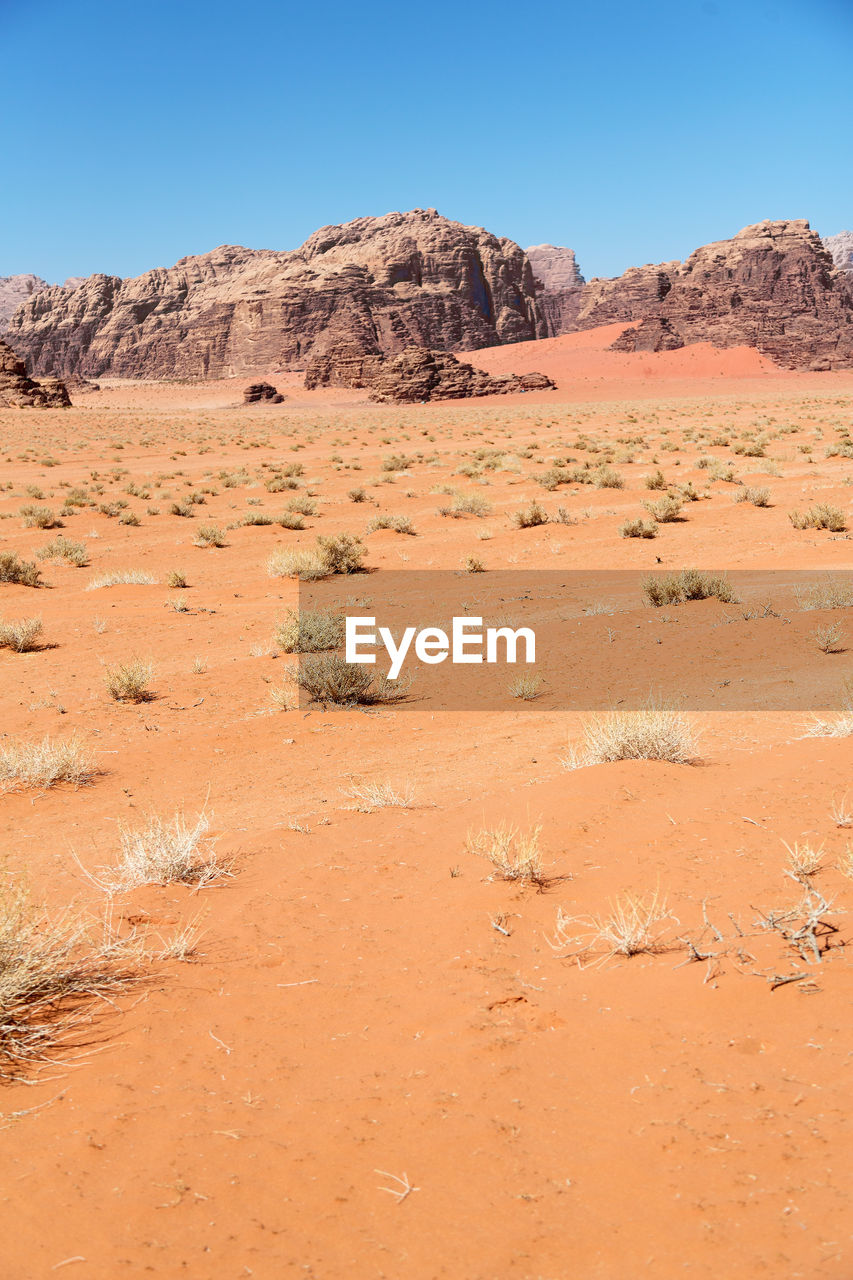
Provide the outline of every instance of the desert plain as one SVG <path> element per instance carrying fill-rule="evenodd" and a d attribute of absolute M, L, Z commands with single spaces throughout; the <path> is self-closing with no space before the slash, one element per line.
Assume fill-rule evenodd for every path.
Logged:
<path fill-rule="evenodd" d="M 489 373 L 544 371 L 558 390 L 407 407 L 372 404 L 355 390 L 303 391 L 298 375 L 270 376 L 287 398 L 280 406 L 242 406 L 243 379 L 196 384 L 105 381 L 66 410 L 0 411 L 0 550 L 37 567 L 38 586 L 0 581 L 1 623 L 42 622 L 25 651 L 1 648 L 0 827 L 7 912 L 29 913 L 37 938 L 72 927 L 85 978 L 69 1000 L 37 1003 L 1 1032 L 0 1143 L 3 1280 L 37 1277 L 386 1277 L 390 1280 L 613 1280 L 616 1276 L 846 1279 L 853 1274 L 850 1054 L 853 787 L 850 696 L 853 596 L 838 585 L 851 568 L 853 372 L 785 372 L 753 350 L 696 345 L 649 354 L 608 351 L 621 326 L 466 354 Z M 783 640 L 815 705 L 796 711 L 744 695 L 738 708 L 679 713 L 690 758 L 604 760 L 588 747 L 613 709 L 563 710 L 547 682 L 506 689 L 505 706 L 485 711 L 419 708 L 417 680 L 402 701 L 339 708 L 296 697 L 279 631 L 301 590 L 279 557 L 347 532 L 363 541 L 365 573 L 346 575 L 354 597 L 369 596 L 384 571 L 442 570 L 470 577 L 472 595 L 498 570 L 819 572 L 828 593 L 664 604 L 591 597 L 577 608 L 591 667 L 619 663 L 620 631 L 651 625 L 686 635 L 698 617 L 713 626 L 734 680 L 761 683 Z M 198 835 L 196 873 L 174 883 L 130 883 L 120 860 L 134 833 L 179 817 Z M 43 741 L 72 744 L 86 768 L 52 785 L 20 764 Z M 145 678 L 139 702 L 110 696 L 109 676 L 137 661 Z M 690 659 L 689 639 L 673 645 L 672 682 Z M 510 859 L 489 858 L 499 834 Z M 647 537 L 619 532 L 642 520 Z M 26 879 L 28 905 L 11 897 Z"/>

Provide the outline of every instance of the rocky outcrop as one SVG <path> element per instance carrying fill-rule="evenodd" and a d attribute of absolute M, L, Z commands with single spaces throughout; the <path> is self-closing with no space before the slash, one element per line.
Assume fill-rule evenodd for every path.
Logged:
<path fill-rule="evenodd" d="M 28 376 L 25 364 L 6 343 L 0 340 L 0 407 L 35 408 L 43 408 L 70 407 L 71 402 L 65 385 L 61 382 L 53 380 L 40 383 L 34 381 Z"/>
<path fill-rule="evenodd" d="M 546 291 L 560 291 L 577 288 L 586 283 L 578 267 L 575 253 L 571 248 L 543 244 L 528 247 L 525 251 L 530 262 L 535 278 L 539 280 Z"/>
<path fill-rule="evenodd" d="M 555 384 L 543 374 L 535 373 L 495 377 L 460 361 L 454 355 L 418 346 L 409 347 L 394 357 L 362 356 L 351 347 L 341 346 L 317 358 L 307 370 L 305 384 L 310 390 L 320 386 L 341 386 L 370 389 L 370 399 L 377 402 L 410 403 L 465 398 L 554 388 Z"/>
<path fill-rule="evenodd" d="M 843 231 L 833 236 L 823 238 L 823 244 L 830 254 L 837 270 L 853 272 L 853 231 Z"/>
<path fill-rule="evenodd" d="M 276 404 L 283 403 L 285 397 L 271 384 L 264 382 L 251 384 L 243 390 L 243 404 L 255 404 L 259 403 Z"/>
<path fill-rule="evenodd" d="M 675 331 L 668 320 L 659 318 L 645 318 L 638 326 L 625 329 L 618 339 L 611 344 L 610 350 L 629 352 L 674 350 L 682 348 L 685 344 L 683 339 Z"/>
<path fill-rule="evenodd" d="M 616 279 L 594 279 L 577 289 L 542 292 L 539 299 L 551 336 L 618 322 L 633 322 L 617 341 L 614 349 L 624 351 L 664 350 L 703 340 L 720 347 L 750 345 L 783 366 L 793 368 L 853 367 L 853 276 L 835 265 L 845 248 L 841 237 L 833 237 L 835 258 L 805 220 L 767 221 L 746 228 L 732 238 L 700 247 L 686 261 L 632 268 Z"/>
<path fill-rule="evenodd" d="M 464 350 L 546 336 L 530 264 L 517 244 L 449 220 L 432 210 L 416 210 L 322 228 L 294 252 L 255 251 L 230 245 L 131 280 L 95 274 L 74 290 L 54 287 L 39 292 L 17 310 L 10 323 L 9 338 L 37 372 L 140 378 L 205 378 L 302 367 L 333 344 L 346 343 L 368 354 L 392 355 L 415 343 L 443 350 Z"/>
<path fill-rule="evenodd" d="M 20 274 L 0 278 L 0 334 L 5 330 L 11 317 L 20 305 L 29 299 L 33 294 L 49 287 L 48 282 L 33 274 Z"/>

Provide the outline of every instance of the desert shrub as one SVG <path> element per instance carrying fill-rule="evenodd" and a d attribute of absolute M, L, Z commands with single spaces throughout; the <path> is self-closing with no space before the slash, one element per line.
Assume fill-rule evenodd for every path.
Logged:
<path fill-rule="evenodd" d="M 761 508 L 769 507 L 770 503 L 770 492 L 768 488 L 744 487 L 735 497 L 735 503 L 750 503 L 756 507 Z"/>
<path fill-rule="evenodd" d="M 840 580 L 830 575 L 806 589 L 796 589 L 797 604 L 802 611 L 844 608 L 853 607 L 853 580 Z"/>
<path fill-rule="evenodd" d="M 42 585 L 40 572 L 35 562 L 22 561 L 15 553 L 7 551 L 0 551 L 0 582 L 35 587 Z"/>
<path fill-rule="evenodd" d="M 200 526 L 194 539 L 193 544 L 198 547 L 207 548 L 211 547 L 220 548 L 226 545 L 224 534 L 217 526 L 211 524 Z"/>
<path fill-rule="evenodd" d="M 317 536 L 317 553 L 326 574 L 350 574 L 358 572 L 362 569 L 362 562 L 366 553 L 366 548 L 357 536 L 347 533 L 331 536 Z"/>
<path fill-rule="evenodd" d="M 140 524 L 140 519 L 133 511 L 125 511 L 119 518 L 119 524 L 125 526 L 138 527 Z"/>
<path fill-rule="evenodd" d="M 267 479 L 264 483 L 267 491 L 274 493 L 290 490 L 294 490 L 298 488 L 298 482 L 294 479 L 288 476 L 280 475 L 275 475 Z"/>
<path fill-rule="evenodd" d="M 40 742 L 28 743 L 10 739 L 0 742 L 0 786 L 3 790 L 22 789 L 46 789 L 63 782 L 76 787 L 89 783 L 96 773 L 93 757 L 77 735 L 64 739 L 55 739 L 45 736 Z"/>
<path fill-rule="evenodd" d="M 32 651 L 41 647 L 39 641 L 43 628 L 42 620 L 38 618 L 30 618 L 12 622 L 5 622 L 0 619 L 0 648 L 8 648 L 19 653 Z"/>
<path fill-rule="evenodd" d="M 846 528 L 846 517 L 841 509 L 824 503 L 813 506 L 809 511 L 802 514 L 797 511 L 789 512 L 789 519 L 795 528 L 801 530 L 807 529 L 826 530 L 834 532 L 843 532 Z"/>
<path fill-rule="evenodd" d="M 249 512 L 243 517 L 242 524 L 245 526 L 267 526 L 273 524 L 273 517 L 263 512 Z"/>
<path fill-rule="evenodd" d="M 472 555 L 467 555 L 464 560 L 462 567 L 466 572 L 473 573 L 485 572 L 485 566 L 482 560 Z"/>
<path fill-rule="evenodd" d="M 502 878 L 542 886 L 545 880 L 539 843 L 541 825 L 524 832 L 514 825 L 503 823 L 494 828 L 484 828 L 477 832 L 469 832 L 466 841 L 466 851 L 488 859 Z"/>
<path fill-rule="evenodd" d="M 682 504 L 681 500 L 676 494 L 670 493 L 656 501 L 643 502 L 645 508 L 657 523 L 668 523 L 678 521 L 681 514 Z"/>
<path fill-rule="evenodd" d="M 89 556 L 85 544 L 68 540 L 60 535 L 39 549 L 36 553 L 38 559 L 51 561 L 57 563 L 65 562 L 77 567 L 86 567 L 89 562 Z"/>
<path fill-rule="evenodd" d="M 611 467 L 605 464 L 598 468 L 593 474 L 593 483 L 596 488 L 620 489 L 624 488 L 624 481 L 620 474 Z"/>
<path fill-rule="evenodd" d="M 49 507 L 28 504 L 20 508 L 20 514 L 23 519 L 24 527 L 29 528 L 49 529 L 61 527 L 61 522 Z"/>
<path fill-rule="evenodd" d="M 416 531 L 409 516 L 384 514 L 374 517 L 368 524 L 366 530 L 368 534 L 378 530 L 392 530 L 401 534 L 415 535 Z"/>
<path fill-rule="evenodd" d="M 482 519 L 491 512 L 491 503 L 481 495 L 472 493 L 468 494 L 457 493 L 454 497 L 453 503 L 448 507 L 439 508 L 439 514 L 456 518 L 469 514 Z"/>
<path fill-rule="evenodd" d="M 366 502 L 368 496 L 366 490 L 360 486 L 349 490 L 347 494 L 349 500 L 355 503 L 362 503 Z"/>
<path fill-rule="evenodd" d="M 267 561 L 267 571 L 270 577 L 295 577 L 305 581 L 317 580 L 327 576 L 323 563 L 314 549 L 287 549 L 279 546 L 270 555 Z"/>
<path fill-rule="evenodd" d="M 667 490 L 669 486 L 662 472 L 659 468 L 656 471 L 644 477 L 644 483 L 646 488 L 650 490 Z"/>
<path fill-rule="evenodd" d="M 344 640 L 344 623 L 342 617 L 327 611 L 301 611 L 289 609 L 286 616 L 277 626 L 275 632 L 275 642 L 286 653 L 313 653 L 335 648 Z"/>
<path fill-rule="evenodd" d="M 92 590 L 119 585 L 151 585 L 156 584 L 157 580 L 155 576 L 146 571 L 138 570 L 113 570 L 93 578 L 88 584 L 85 590 Z"/>
<path fill-rule="evenodd" d="M 417 460 L 404 454 L 393 454 L 385 457 L 382 461 L 381 468 L 384 472 L 394 472 L 406 470 Z"/>
<path fill-rule="evenodd" d="M 620 536 L 626 538 L 636 538 L 651 539 L 657 536 L 658 527 L 656 522 L 643 520 L 641 517 L 623 522 L 619 529 Z"/>
<path fill-rule="evenodd" d="M 642 587 L 647 603 L 655 607 L 680 604 L 692 600 L 715 598 L 724 603 L 734 602 L 734 595 L 730 584 L 724 576 L 705 572 L 694 569 L 685 569 L 675 573 L 660 575 L 651 575 L 644 580 Z"/>
<path fill-rule="evenodd" d="M 375 673 L 363 664 L 348 663 L 336 653 L 310 654 L 302 659 L 293 674 L 293 679 L 312 701 L 340 706 L 369 705 L 394 701 L 404 696 L 409 686 L 405 682 L 388 680 L 382 673 Z"/>
<path fill-rule="evenodd" d="M 190 518 L 194 515 L 193 508 L 193 504 L 187 499 L 182 499 L 184 500 L 171 502 L 168 508 L 169 514 L 185 518 Z"/>
<path fill-rule="evenodd" d="M 284 511 L 277 521 L 281 527 L 291 530 L 301 530 L 305 528 L 304 520 L 301 514 L 291 511 Z"/>
<path fill-rule="evenodd" d="M 139 703 L 150 700 L 153 696 L 148 686 L 153 674 L 153 665 L 136 657 L 128 662 L 106 668 L 105 681 L 109 695 L 116 701 Z"/>
<path fill-rule="evenodd" d="M 296 513 L 303 516 L 315 516 L 317 508 L 316 501 L 308 497 L 294 498 L 287 503 L 287 512 Z"/>
<path fill-rule="evenodd" d="M 549 517 L 544 508 L 535 499 L 526 507 L 513 514 L 512 521 L 516 528 L 523 529 L 534 527 L 548 523 Z"/>
<path fill-rule="evenodd" d="M 166 574 L 165 584 L 170 588 L 175 589 L 182 589 L 188 587 L 188 582 L 184 573 L 177 570 L 172 570 Z"/>
<path fill-rule="evenodd" d="M 584 726 L 585 763 L 592 764 L 625 760 L 656 760 L 685 764 L 696 758 L 696 737 L 685 714 L 664 707 L 652 706 L 634 711 L 612 711 L 591 717 Z"/>
<path fill-rule="evenodd" d="M 209 829 L 209 820 L 203 813 L 191 824 L 180 813 L 167 823 L 154 814 L 149 817 L 144 827 L 132 829 L 119 824 L 120 854 L 116 865 L 100 869 L 97 882 L 109 893 L 125 892 L 146 884 L 184 883 L 200 887 L 214 879 L 230 873 L 227 867 L 218 862 L 211 842 L 205 838 Z"/>

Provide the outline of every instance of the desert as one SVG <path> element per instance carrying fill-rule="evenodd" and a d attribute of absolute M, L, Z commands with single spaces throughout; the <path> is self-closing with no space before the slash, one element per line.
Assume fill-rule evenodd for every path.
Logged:
<path fill-rule="evenodd" d="M 5 169 L 0 215 L 0 1280 L 853 1280 L 853 1037 L 853 167 L 849 141 L 853 14 L 843 0 L 564 4 L 298 5 L 44 2 L 2 6 Z"/>

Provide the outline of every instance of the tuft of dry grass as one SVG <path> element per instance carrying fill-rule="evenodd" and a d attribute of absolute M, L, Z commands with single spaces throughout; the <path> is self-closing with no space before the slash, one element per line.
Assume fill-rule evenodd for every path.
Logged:
<path fill-rule="evenodd" d="M 655 501 L 649 501 L 642 503 L 656 523 L 668 523 L 675 522 L 681 519 L 682 501 L 677 495 L 670 493 Z"/>
<path fill-rule="evenodd" d="M 809 879 L 820 871 L 824 864 L 825 847 L 822 845 L 815 849 L 810 843 L 789 845 L 783 842 L 788 854 L 789 871 L 793 878 L 807 885 Z"/>
<path fill-rule="evenodd" d="M 203 548 L 222 548 L 227 544 L 223 532 L 216 526 L 211 524 L 200 525 L 193 541 L 193 545 Z"/>
<path fill-rule="evenodd" d="M 156 584 L 157 580 L 155 576 L 146 571 L 134 569 L 132 570 L 117 570 L 106 572 L 94 578 L 88 583 L 86 590 L 92 590 L 119 585 L 151 585 Z"/>
<path fill-rule="evenodd" d="M 680 604 L 689 601 L 715 598 L 724 603 L 732 603 L 735 599 L 731 585 L 724 576 L 694 569 L 685 569 L 675 573 L 650 575 L 643 581 L 642 588 L 646 602 L 655 607 Z"/>
<path fill-rule="evenodd" d="M 87 549 L 84 543 L 72 541 L 60 535 L 39 549 L 36 553 L 37 559 L 58 563 L 68 563 L 75 567 L 86 567 L 90 561 Z"/>
<path fill-rule="evenodd" d="M 290 676 L 296 684 L 306 693 L 311 701 L 340 706 L 369 705 L 392 702 L 405 696 L 409 687 L 409 681 L 391 681 L 383 674 L 374 672 L 363 664 L 345 662 L 344 658 L 334 653 L 307 654 Z"/>
<path fill-rule="evenodd" d="M 92 924 L 70 911 L 55 917 L 33 907 L 25 889 L 8 875 L 0 876 L 0 1079 L 15 1080 L 51 1063 L 55 1050 L 85 1021 L 91 1021 L 90 1002 L 126 986 L 138 975 L 134 965 L 126 963 L 132 948 L 92 938 Z"/>
<path fill-rule="evenodd" d="M 106 668 L 105 681 L 109 695 L 116 701 L 139 703 L 150 700 L 153 695 L 148 686 L 153 674 L 153 664 L 138 658 L 133 658 L 129 662 Z"/>
<path fill-rule="evenodd" d="M 801 530 L 809 529 L 826 530 L 833 532 L 843 532 L 846 528 L 846 518 L 842 509 L 823 503 L 814 506 L 804 513 L 793 511 L 789 513 L 789 519 L 794 528 Z"/>
<path fill-rule="evenodd" d="M 411 808 L 415 803 L 414 787 L 407 781 L 398 791 L 391 784 L 372 781 L 352 783 L 344 793 L 346 797 L 355 801 L 355 809 L 360 812 L 372 812 L 377 809 L 388 807 Z"/>
<path fill-rule="evenodd" d="M 824 610 L 853 607 L 853 581 L 837 578 L 830 574 L 810 587 L 796 590 L 797 605 L 802 611 Z"/>
<path fill-rule="evenodd" d="M 18 653 L 31 652 L 41 648 L 40 640 L 43 630 L 42 619 L 33 617 L 12 622 L 4 622 L 0 619 L 0 648 L 8 648 Z"/>
<path fill-rule="evenodd" d="M 656 537 L 658 532 L 657 521 L 647 521 L 641 518 L 626 520 L 620 527 L 618 532 L 622 538 L 634 538 L 651 539 Z"/>
<path fill-rule="evenodd" d="M 666 707 L 654 705 L 632 711 L 613 711 L 592 716 L 584 725 L 584 747 L 582 760 L 574 758 L 569 767 L 627 760 L 654 760 L 685 764 L 695 761 L 697 744 L 695 732 L 685 714 Z"/>
<path fill-rule="evenodd" d="M 212 841 L 207 838 L 210 824 L 206 815 L 202 812 L 194 822 L 188 822 L 179 812 L 169 822 L 152 813 L 142 828 L 133 829 L 119 824 L 120 853 L 115 866 L 102 868 L 94 879 L 96 884 L 109 894 L 126 892 L 143 885 L 181 883 L 201 888 L 218 878 L 231 875 L 230 867 L 218 861 Z"/>
<path fill-rule="evenodd" d="M 512 697 L 524 701 L 533 701 L 541 695 L 543 682 L 541 676 L 534 674 L 522 674 L 511 681 L 508 687 L 508 691 Z"/>
<path fill-rule="evenodd" d="M 826 654 L 831 654 L 843 651 L 843 632 L 839 623 L 818 626 L 812 634 L 815 644 L 820 651 Z"/>
<path fill-rule="evenodd" d="M 554 939 L 551 943 L 553 949 L 577 954 L 601 951 L 604 959 L 616 956 L 630 957 L 640 954 L 656 952 L 661 946 L 659 926 L 662 921 L 671 917 L 666 900 L 657 889 L 646 897 L 628 891 L 610 902 L 609 913 L 587 917 L 575 917 L 558 910 Z"/>
<path fill-rule="evenodd" d="M 480 857 L 486 857 L 503 879 L 528 883 L 533 883 L 540 887 L 544 885 L 545 879 L 539 842 L 542 828 L 538 825 L 524 832 L 514 824 L 502 823 L 493 828 L 484 828 L 477 832 L 469 832 L 466 841 L 466 851 Z"/>
<path fill-rule="evenodd" d="M 64 783 L 77 787 L 90 783 L 97 771 L 92 754 L 77 735 L 64 739 L 56 739 L 46 736 L 39 742 L 28 743 L 10 739 L 0 743 L 0 790 L 45 789 Z"/>

